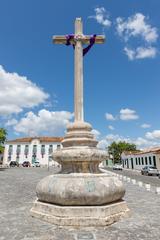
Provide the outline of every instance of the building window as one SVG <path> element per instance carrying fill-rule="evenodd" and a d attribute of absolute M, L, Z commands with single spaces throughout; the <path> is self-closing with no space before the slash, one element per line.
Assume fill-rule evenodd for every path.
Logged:
<path fill-rule="evenodd" d="M 134 167 L 133 162 L 133 158 L 131 158 L 131 166 L 132 170 Z"/>
<path fill-rule="evenodd" d="M 33 155 L 36 155 L 37 151 L 37 145 L 33 145 Z"/>
<path fill-rule="evenodd" d="M 8 158 L 8 162 L 12 161 L 11 160 L 11 155 L 9 155 Z"/>
<path fill-rule="evenodd" d="M 141 159 L 142 165 L 144 165 L 144 160 L 142 156 Z"/>
<path fill-rule="evenodd" d="M 152 165 L 151 157 L 149 157 L 149 165 Z"/>
<path fill-rule="evenodd" d="M 126 160 L 127 168 L 129 168 L 129 162 L 127 158 Z"/>
<path fill-rule="evenodd" d="M 50 156 L 53 152 L 53 145 L 49 145 L 49 154 Z"/>
<path fill-rule="evenodd" d="M 21 151 L 21 145 L 17 145 L 17 150 L 16 151 L 17 155 L 19 155 Z"/>
<path fill-rule="evenodd" d="M 25 145 L 24 153 L 27 159 L 28 156 L 29 150 L 29 145 Z"/>
<path fill-rule="evenodd" d="M 19 157 L 21 150 L 21 145 L 17 145 L 16 154 L 16 161 L 19 162 Z"/>
<path fill-rule="evenodd" d="M 136 161 L 136 165 L 138 165 L 138 161 L 136 157 L 135 159 Z"/>
<path fill-rule="evenodd" d="M 153 156 L 153 164 L 156 168 L 156 158 L 157 157 Z"/>
<path fill-rule="evenodd" d="M 62 147 L 61 146 L 59 143 L 57 146 L 57 150 L 58 150 Z"/>
<path fill-rule="evenodd" d="M 140 157 L 138 158 L 139 162 L 139 165 L 141 165 Z"/>
<path fill-rule="evenodd" d="M 122 163 L 124 169 L 125 162 L 124 158 L 123 160 L 122 158 Z M 108 160 L 106 160 L 106 165 L 108 165 Z"/>
<path fill-rule="evenodd" d="M 45 153 L 45 145 L 41 145 L 41 149 L 42 159 Z"/>
<path fill-rule="evenodd" d="M 13 145 L 9 145 L 8 154 L 8 155 L 12 155 L 13 151 Z"/>
<path fill-rule="evenodd" d="M 148 161 L 146 156 L 145 159 L 145 164 L 148 165 Z"/>
<path fill-rule="evenodd" d="M 52 156 L 49 156 L 48 159 L 50 162 L 53 160 Z"/>

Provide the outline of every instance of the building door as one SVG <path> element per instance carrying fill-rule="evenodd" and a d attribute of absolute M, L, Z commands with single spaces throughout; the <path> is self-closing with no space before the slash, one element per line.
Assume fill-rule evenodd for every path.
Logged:
<path fill-rule="evenodd" d="M 156 168 L 156 158 L 157 157 L 153 156 L 153 164 Z"/>
<path fill-rule="evenodd" d="M 134 169 L 133 160 L 133 158 L 131 158 L 131 168 Z"/>
<path fill-rule="evenodd" d="M 36 154 L 32 155 L 32 164 L 34 164 L 36 160 Z"/>
<path fill-rule="evenodd" d="M 129 163 L 128 159 L 126 160 L 127 164 L 127 168 L 129 168 Z"/>
<path fill-rule="evenodd" d="M 124 169 L 124 160 L 125 162 L 124 158 L 122 161 L 123 167 Z"/>

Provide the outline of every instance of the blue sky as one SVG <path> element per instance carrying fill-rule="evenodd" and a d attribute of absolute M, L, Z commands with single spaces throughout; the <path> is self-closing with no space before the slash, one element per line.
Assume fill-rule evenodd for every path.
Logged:
<path fill-rule="evenodd" d="M 159 66 L 160 54 L 159 56 L 160 4 L 160 0 L 131 0 L 118 1 L 114 0 L 96 1 L 97 0 L 80 1 L 26 0 L 1 0 L 0 29 L 1 29 L 0 46 L 0 113 L 1 127 L 8 128 L 8 139 L 31 135 L 63 135 L 66 124 L 73 119 L 73 80 L 74 63 L 72 47 L 52 44 L 52 36 L 74 33 L 74 21 L 76 17 L 82 17 L 85 34 L 105 34 L 107 41 L 102 45 L 95 45 L 84 58 L 84 96 L 85 120 L 91 123 L 95 133 L 100 142 L 101 147 L 107 146 L 111 141 L 125 140 L 136 143 L 139 148 L 155 145 L 160 145 L 160 117 L 159 104 L 160 100 L 159 87 L 160 70 Z"/>

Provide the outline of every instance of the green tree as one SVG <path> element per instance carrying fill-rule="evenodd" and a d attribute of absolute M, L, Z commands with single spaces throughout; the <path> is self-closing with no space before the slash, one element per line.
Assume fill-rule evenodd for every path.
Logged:
<path fill-rule="evenodd" d="M 127 142 L 123 141 L 117 142 L 117 144 L 114 140 L 114 142 L 112 142 L 110 146 L 108 148 L 108 153 L 112 155 L 113 159 L 113 163 L 120 163 L 121 161 L 121 155 L 123 151 L 136 151 L 137 149 L 136 150 L 136 146 L 135 144 L 131 144 Z"/>
<path fill-rule="evenodd" d="M 2 153 L 4 149 L 4 143 L 6 140 L 7 132 L 4 128 L 0 128 L 0 153 Z"/>

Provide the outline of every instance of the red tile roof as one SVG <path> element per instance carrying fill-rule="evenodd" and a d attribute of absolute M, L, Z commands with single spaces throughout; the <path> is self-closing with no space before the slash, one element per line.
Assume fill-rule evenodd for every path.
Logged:
<path fill-rule="evenodd" d="M 20 138 L 12 140 L 8 140 L 7 143 L 12 143 L 27 142 L 31 142 L 33 140 L 37 139 L 41 142 L 61 142 L 63 139 L 63 137 L 27 137 L 23 138 Z"/>

